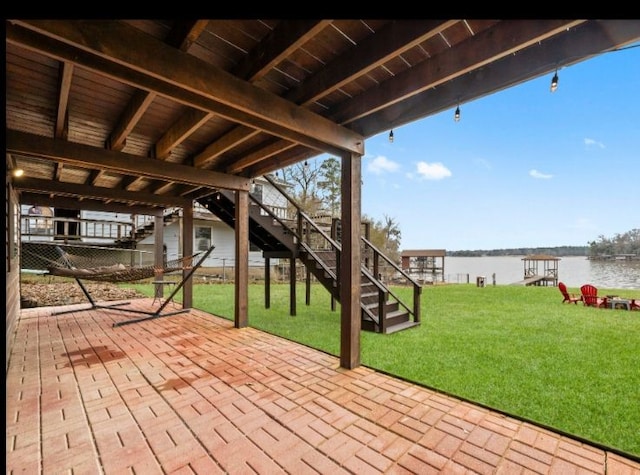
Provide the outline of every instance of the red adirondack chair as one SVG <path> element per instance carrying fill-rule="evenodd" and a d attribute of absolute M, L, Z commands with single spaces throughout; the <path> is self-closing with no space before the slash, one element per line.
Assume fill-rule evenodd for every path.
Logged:
<path fill-rule="evenodd" d="M 563 299 L 562 303 L 573 303 L 577 305 L 577 302 L 582 301 L 582 297 L 581 296 L 577 296 L 569 293 L 566 286 L 563 282 L 559 282 L 558 287 L 563 296 L 564 299 Z"/>
<path fill-rule="evenodd" d="M 586 284 L 581 287 L 581 291 L 582 301 L 585 306 L 590 306 L 600 308 L 606 308 L 606 298 L 602 298 L 597 296 L 598 291 L 596 287 L 590 284 Z"/>

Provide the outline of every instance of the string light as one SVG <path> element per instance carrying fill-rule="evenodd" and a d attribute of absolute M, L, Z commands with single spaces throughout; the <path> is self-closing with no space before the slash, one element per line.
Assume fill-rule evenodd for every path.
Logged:
<path fill-rule="evenodd" d="M 556 91 L 558 87 L 558 83 L 559 79 L 558 80 L 557 69 L 552 79 L 550 87 L 550 90 L 552 93 Z"/>
<path fill-rule="evenodd" d="M 459 122 L 460 118 L 460 108 L 458 105 L 457 107 L 454 114 L 454 118 L 455 122 Z"/>
<path fill-rule="evenodd" d="M 388 138 L 390 143 L 393 143 L 394 141 L 394 135 L 393 130 L 390 130 L 389 136 Z"/>

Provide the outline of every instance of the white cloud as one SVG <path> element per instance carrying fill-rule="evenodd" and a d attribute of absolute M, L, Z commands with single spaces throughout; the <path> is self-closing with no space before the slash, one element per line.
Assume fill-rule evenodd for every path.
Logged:
<path fill-rule="evenodd" d="M 428 163 L 422 161 L 417 163 L 417 172 L 421 178 L 429 180 L 440 180 L 452 176 L 451 171 L 447 168 L 440 162 L 432 163 Z"/>
<path fill-rule="evenodd" d="M 596 147 L 603 149 L 605 148 L 604 144 L 593 139 L 588 138 L 584 138 L 584 143 L 587 148 Z"/>
<path fill-rule="evenodd" d="M 534 178 L 539 179 L 549 179 L 553 177 L 553 175 L 549 174 L 545 174 L 534 169 L 533 169 L 529 171 L 529 175 Z"/>
<path fill-rule="evenodd" d="M 368 170 L 373 173 L 379 175 L 384 173 L 393 172 L 399 168 L 399 164 L 390 160 L 385 157 L 380 155 L 375 158 L 370 162 L 368 166 Z"/>

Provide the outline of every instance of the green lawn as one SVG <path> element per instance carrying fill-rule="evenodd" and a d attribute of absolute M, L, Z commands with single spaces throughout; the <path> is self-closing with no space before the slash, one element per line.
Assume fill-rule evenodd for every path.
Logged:
<path fill-rule="evenodd" d="M 556 287 L 492 286 L 481 288 L 471 284 L 424 286 L 422 297 L 422 324 L 416 328 L 388 335 L 361 332 L 361 360 L 362 364 L 435 389 L 640 457 L 640 312 L 598 309 L 561 303 L 562 296 Z M 319 284 L 312 285 L 311 306 L 304 303 L 304 284 L 298 284 L 297 316 L 289 316 L 289 285 L 272 285 L 271 309 L 264 309 L 264 285 L 252 284 L 249 289 L 249 325 L 338 356 L 340 341 L 340 310 L 331 311 L 329 294 Z M 232 284 L 194 286 L 194 307 L 233 320 L 234 290 Z M 640 298 L 640 290 L 599 289 L 599 293 Z M 151 285 L 131 285 L 147 295 L 153 295 Z M 398 287 L 395 292 L 409 297 L 411 289 Z"/>

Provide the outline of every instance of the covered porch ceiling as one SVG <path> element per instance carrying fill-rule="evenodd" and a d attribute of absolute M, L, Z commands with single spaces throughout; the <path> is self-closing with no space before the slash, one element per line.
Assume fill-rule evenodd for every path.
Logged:
<path fill-rule="evenodd" d="M 546 74 L 640 40 L 640 20 L 482 20 L 466 19 L 440 20 L 325 19 L 320 20 L 26 20 L 6 20 L 6 172 L 20 168 L 26 173 L 12 182 L 21 193 L 21 202 L 65 206 L 80 199 L 84 209 L 110 209 L 149 212 L 172 206 L 182 206 L 219 189 L 248 190 L 250 179 L 322 154 L 363 154 L 369 137 Z"/>

